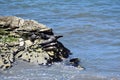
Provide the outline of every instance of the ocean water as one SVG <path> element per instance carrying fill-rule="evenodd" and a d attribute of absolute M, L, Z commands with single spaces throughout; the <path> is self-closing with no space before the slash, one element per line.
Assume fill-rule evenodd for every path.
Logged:
<path fill-rule="evenodd" d="M 33 65 L 23 62 L 16 62 L 14 67 L 7 71 L 3 72 L 0 73 L 0 80 L 120 80 L 120 0 L 0 0 L 0 15 L 3 16 L 16 16 L 21 17 L 25 19 L 33 19 L 48 26 L 52 28 L 55 33 L 56 34 L 65 36 L 59 40 L 66 46 L 66 47 L 70 49 L 73 54 L 71 57 L 77 57 L 81 59 L 81 65 L 85 67 L 86 69 L 82 71 L 76 68 L 69 66 L 64 65 L 64 63 L 57 63 L 50 67 Z"/>

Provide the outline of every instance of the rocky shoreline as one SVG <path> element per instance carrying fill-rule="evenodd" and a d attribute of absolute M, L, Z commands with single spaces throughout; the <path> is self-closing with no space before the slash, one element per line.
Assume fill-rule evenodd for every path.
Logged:
<path fill-rule="evenodd" d="M 58 39 L 64 36 L 59 35 L 55 35 L 52 30 L 44 25 L 37 22 L 38 21 L 30 20 L 26 20 L 18 17 L 12 16 L 6 16 L 2 17 L 1 15 L 0 20 L 0 69 L 4 70 L 8 69 L 12 67 L 16 59 L 18 59 L 32 63 L 40 65 L 50 65 L 54 63 L 54 62 L 58 62 L 62 61 L 70 56 L 71 54 L 70 50 L 65 47 Z M 69 61 L 70 64 L 81 69 L 84 69 L 78 64 L 79 62 L 78 58 L 74 58 Z"/>

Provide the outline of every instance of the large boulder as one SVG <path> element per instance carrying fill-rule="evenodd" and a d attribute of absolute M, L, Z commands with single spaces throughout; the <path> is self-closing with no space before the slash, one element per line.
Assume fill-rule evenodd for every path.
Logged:
<path fill-rule="evenodd" d="M 50 65 L 51 64 L 55 62 L 61 61 L 66 58 L 68 58 L 71 53 L 62 43 L 57 40 L 61 37 L 63 36 L 55 35 L 54 36 L 53 30 L 49 28 L 44 25 L 37 22 L 33 20 L 25 20 L 21 18 L 13 16 L 6 16 L 4 17 L 0 17 L 0 68 L 2 69 L 6 69 L 12 67 L 12 63 L 17 59 L 19 59 L 36 64 Z"/>

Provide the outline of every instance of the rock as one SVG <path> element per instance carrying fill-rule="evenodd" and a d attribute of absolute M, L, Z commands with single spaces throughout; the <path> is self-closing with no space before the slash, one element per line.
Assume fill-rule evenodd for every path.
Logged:
<path fill-rule="evenodd" d="M 49 28 L 44 25 L 37 22 L 38 21 L 30 20 L 26 20 L 18 17 L 12 16 L 7 16 L 3 17 L 0 17 L 0 47 L 0 68 L 2 69 L 6 69 L 11 67 L 13 62 L 17 59 L 18 59 L 32 63 L 40 65 L 46 65 L 51 64 L 55 62 L 61 61 L 66 58 L 68 58 L 71 53 L 69 49 L 67 49 L 60 41 L 59 43 L 58 39 L 63 36 L 60 36 L 54 35 L 53 30 Z"/>
<path fill-rule="evenodd" d="M 1 28 L 5 28 L 8 27 L 6 28 L 11 30 L 19 27 L 19 26 L 23 26 L 24 22 L 24 19 L 19 18 L 14 16 L 10 16 L 6 17 L 0 17 L 0 26 Z"/>
<path fill-rule="evenodd" d="M 12 63 L 14 62 L 14 58 L 12 53 L 14 53 L 12 51 L 8 51 L 8 48 L 4 47 L 4 50 L 2 46 L 2 51 L 0 48 L 1 53 L 0 54 L 0 68 L 3 70 L 7 69 L 11 67 L 12 67 Z"/>

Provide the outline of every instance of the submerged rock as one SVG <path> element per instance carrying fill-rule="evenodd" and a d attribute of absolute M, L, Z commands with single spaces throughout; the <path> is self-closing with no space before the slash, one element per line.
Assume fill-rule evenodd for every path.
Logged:
<path fill-rule="evenodd" d="M 2 69 L 6 69 L 12 67 L 13 62 L 17 59 L 19 59 L 32 63 L 42 65 L 40 64 L 47 65 L 51 64 L 55 62 L 61 61 L 66 58 L 68 58 L 71 54 L 70 50 L 68 50 L 60 41 L 59 43 L 58 39 L 63 36 L 60 36 L 54 35 L 53 30 L 49 28 L 44 25 L 37 22 L 33 20 L 25 20 L 21 18 L 13 16 L 9 16 L 5 17 L 0 17 L 0 68 Z"/>

